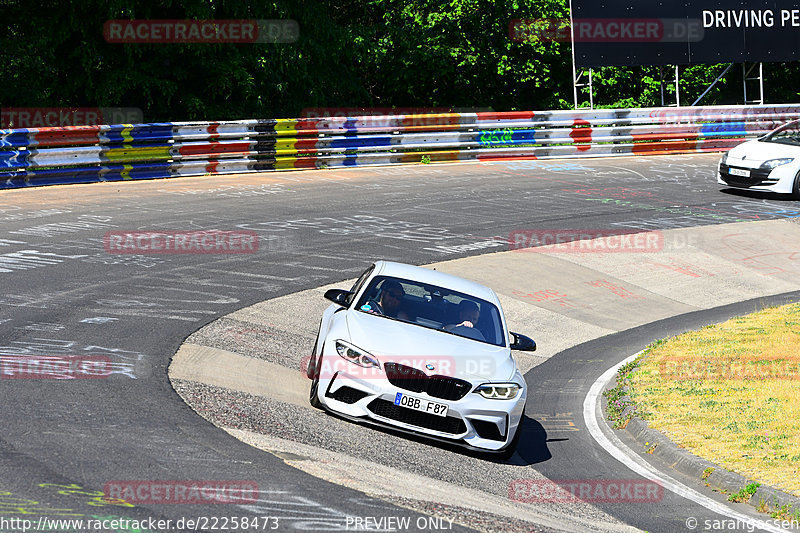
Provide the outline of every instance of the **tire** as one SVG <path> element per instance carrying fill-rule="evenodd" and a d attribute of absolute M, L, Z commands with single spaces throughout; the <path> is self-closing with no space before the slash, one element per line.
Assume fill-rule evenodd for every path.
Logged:
<path fill-rule="evenodd" d="M 318 398 L 319 380 L 319 366 L 315 357 L 309 365 L 309 369 L 313 365 L 314 365 L 312 381 L 310 388 L 309 395 L 309 401 L 312 407 L 322 409 L 322 405 Z"/>
<path fill-rule="evenodd" d="M 311 356 L 306 371 L 307 375 L 312 381 L 309 393 L 309 401 L 312 407 L 319 409 L 322 409 L 322 405 L 318 398 L 319 380 L 319 371 L 320 363 L 318 355 L 318 346 L 320 339 L 320 334 L 318 333 L 313 346 Z M 321 330 L 322 322 L 321 320 L 318 331 Z"/>
<path fill-rule="evenodd" d="M 796 176 L 793 184 L 792 191 L 792 195 L 793 199 L 798 200 L 800 200 L 800 171 Z"/>
<path fill-rule="evenodd" d="M 317 354 L 317 345 L 319 341 L 319 336 L 318 334 L 307 369 L 307 375 L 312 381 L 309 393 L 309 401 L 312 407 L 320 409 L 323 408 L 318 398 L 319 380 L 319 369 L 321 361 Z"/>
<path fill-rule="evenodd" d="M 315 341 L 309 361 L 306 370 L 306 374 L 309 379 L 313 379 L 315 376 L 315 370 L 317 355 L 317 345 L 319 341 L 319 333 Z"/>
<path fill-rule="evenodd" d="M 309 397 L 309 401 L 312 407 L 319 409 L 322 409 L 322 405 L 319 400 L 317 394 L 318 394 L 319 382 L 318 378 L 315 377 L 312 382 L 310 389 Z"/>

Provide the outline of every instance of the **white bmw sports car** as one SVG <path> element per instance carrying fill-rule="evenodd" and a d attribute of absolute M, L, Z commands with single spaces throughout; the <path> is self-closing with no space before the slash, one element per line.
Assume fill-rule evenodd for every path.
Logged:
<path fill-rule="evenodd" d="M 512 455 L 519 437 L 526 397 L 526 384 L 510 350 L 535 351 L 535 342 L 526 336 L 508 332 L 499 301 L 493 290 L 468 280 L 428 269 L 398 263 L 379 261 L 365 271 L 350 290 L 330 289 L 324 296 L 335 303 L 324 312 L 308 369 L 311 404 L 352 420 L 379 425 L 507 457 Z"/>
<path fill-rule="evenodd" d="M 800 199 L 800 119 L 783 125 L 759 139 L 748 141 L 735 147 L 723 155 L 719 164 L 717 180 L 719 184 L 734 188 L 792 194 L 795 199 Z"/>

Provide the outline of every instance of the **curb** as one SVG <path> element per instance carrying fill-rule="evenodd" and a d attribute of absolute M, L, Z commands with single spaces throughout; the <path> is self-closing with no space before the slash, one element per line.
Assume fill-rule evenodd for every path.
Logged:
<path fill-rule="evenodd" d="M 728 494 L 732 494 L 738 492 L 753 481 L 741 475 L 731 472 L 678 446 L 660 431 L 648 427 L 648 422 L 636 417 L 631 417 L 625 429 L 635 441 L 643 446 L 645 453 L 649 453 L 662 459 L 673 468 L 678 471 L 702 481 L 713 490 Z M 771 512 L 788 505 L 788 509 L 795 512 L 800 511 L 800 499 L 777 489 L 762 484 L 746 503 L 758 509 L 764 501 Z M 712 470 L 710 474 L 706 474 L 708 468 Z"/>

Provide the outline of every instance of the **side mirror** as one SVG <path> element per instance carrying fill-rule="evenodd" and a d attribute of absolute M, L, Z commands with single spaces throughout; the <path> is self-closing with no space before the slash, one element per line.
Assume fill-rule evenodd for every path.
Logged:
<path fill-rule="evenodd" d="M 510 345 L 511 350 L 526 351 L 536 351 L 536 344 L 534 340 L 524 335 L 517 333 L 513 332 L 509 332 L 513 340 Z"/>
<path fill-rule="evenodd" d="M 349 299 L 353 294 L 349 291 L 341 289 L 330 289 L 325 292 L 324 297 L 329 300 L 336 304 L 343 306 L 347 306 L 349 302 Z"/>

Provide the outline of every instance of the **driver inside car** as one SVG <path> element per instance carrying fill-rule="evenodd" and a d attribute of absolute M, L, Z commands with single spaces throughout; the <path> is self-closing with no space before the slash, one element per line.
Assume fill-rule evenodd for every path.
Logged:
<path fill-rule="evenodd" d="M 401 284 L 395 281 L 387 281 L 382 285 L 380 296 L 378 300 L 370 300 L 362 309 L 402 320 L 409 320 L 408 314 L 400 308 L 405 294 Z"/>

